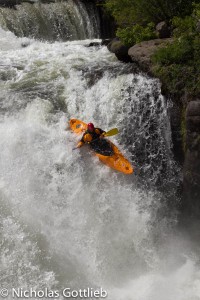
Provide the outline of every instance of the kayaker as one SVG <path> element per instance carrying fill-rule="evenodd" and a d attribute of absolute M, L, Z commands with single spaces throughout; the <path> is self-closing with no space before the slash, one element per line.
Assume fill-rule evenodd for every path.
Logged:
<path fill-rule="evenodd" d="M 113 150 L 109 143 L 104 139 L 103 138 L 105 133 L 106 132 L 99 128 L 95 128 L 93 123 L 89 123 L 87 126 L 87 130 L 86 130 L 77 146 L 77 148 L 79 148 L 86 144 L 88 144 L 91 148 L 93 150 L 96 152 L 106 156 L 110 156 L 113 155 Z"/>

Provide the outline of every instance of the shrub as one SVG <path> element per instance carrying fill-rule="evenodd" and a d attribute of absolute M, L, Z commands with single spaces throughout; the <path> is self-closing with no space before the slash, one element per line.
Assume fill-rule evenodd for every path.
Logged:
<path fill-rule="evenodd" d="M 159 49 L 152 58 L 152 61 L 162 66 L 167 65 L 165 66 L 176 63 L 179 64 L 186 63 L 189 59 L 193 59 L 193 46 L 191 42 L 191 39 L 186 39 L 176 40 L 171 44 L 164 48 Z"/>
<path fill-rule="evenodd" d="M 200 13 L 200 5 L 195 5 L 194 10 L 192 16 L 188 16 L 184 18 L 173 18 L 172 23 L 174 27 L 174 42 L 166 47 L 158 50 L 152 58 L 155 66 L 154 69 L 154 74 L 160 77 L 166 88 L 173 93 L 178 94 L 183 94 L 185 91 L 193 95 L 199 95 L 200 93 L 200 33 L 197 28 L 197 24 Z"/>
<path fill-rule="evenodd" d="M 130 46 L 143 41 L 152 39 L 156 38 L 156 34 L 154 30 L 154 25 L 153 23 L 149 23 L 146 27 L 139 25 L 138 24 L 131 27 L 123 28 L 119 28 L 116 33 L 117 37 L 119 37 L 125 45 Z"/>
<path fill-rule="evenodd" d="M 131 26 L 137 23 L 141 25 L 145 25 L 150 22 L 157 23 L 164 20 L 168 21 L 174 17 L 174 16 L 183 17 L 192 13 L 192 2 L 187 0 L 181 0 L 177 1 L 171 0 L 114 0 L 106 0 L 104 5 L 106 8 L 113 16 L 120 27 L 126 27 Z M 200 0 L 193 0 L 198 3 Z"/>

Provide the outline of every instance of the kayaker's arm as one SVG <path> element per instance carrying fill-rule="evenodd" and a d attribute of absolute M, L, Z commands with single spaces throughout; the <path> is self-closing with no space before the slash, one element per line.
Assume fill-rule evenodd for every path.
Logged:
<path fill-rule="evenodd" d="M 81 139 L 77 145 L 76 149 L 77 148 L 78 148 L 82 147 L 85 143 L 85 140 L 84 139 L 85 133 L 84 133 Z"/>
<path fill-rule="evenodd" d="M 100 138 L 103 138 L 105 136 L 106 132 L 104 131 L 103 131 L 100 136 Z"/>
<path fill-rule="evenodd" d="M 96 128 L 95 131 L 98 135 L 99 133 L 99 138 L 103 138 L 106 132 L 104 131 L 100 128 Z"/>
<path fill-rule="evenodd" d="M 76 148 L 79 148 L 83 146 L 84 144 L 85 143 L 81 141 L 77 144 Z"/>
<path fill-rule="evenodd" d="M 92 139 L 91 135 L 86 132 L 82 137 L 82 138 L 77 145 L 76 148 L 75 148 L 72 150 L 80 148 L 87 143 L 89 144 L 92 140 Z M 99 138 L 103 138 L 106 132 L 99 128 L 95 128 L 95 132 L 99 135 Z"/>

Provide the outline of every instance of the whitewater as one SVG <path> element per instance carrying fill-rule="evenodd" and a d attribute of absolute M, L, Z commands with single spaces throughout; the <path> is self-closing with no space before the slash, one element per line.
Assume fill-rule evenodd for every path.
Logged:
<path fill-rule="evenodd" d="M 89 288 L 102 288 L 107 291 L 109 300 L 200 300 L 200 272 L 198 252 L 193 243 L 181 230 L 176 228 L 179 200 L 175 192 L 179 174 L 179 169 L 173 160 L 170 127 L 168 116 L 168 103 L 161 94 L 159 81 L 139 72 L 130 64 L 126 65 L 118 61 L 104 46 L 88 47 L 91 40 L 60 42 L 44 42 L 28 38 L 19 38 L 9 31 L 0 29 L 0 190 L 0 233 L 1 237 L 0 286 L 9 290 L 13 288 L 43 290 L 47 289 L 60 291 L 68 287 L 72 289 Z M 68 122 L 72 117 L 88 122 L 92 122 L 106 131 L 116 126 L 121 131 L 119 135 L 111 139 L 131 162 L 135 168 L 135 173 L 129 176 L 113 171 L 103 164 L 85 148 L 72 152 L 79 138 L 69 130 Z M 10 294 L 6 299 L 13 299 Z"/>

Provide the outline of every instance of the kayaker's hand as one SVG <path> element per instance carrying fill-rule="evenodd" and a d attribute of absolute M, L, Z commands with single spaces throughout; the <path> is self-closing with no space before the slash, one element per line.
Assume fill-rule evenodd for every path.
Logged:
<path fill-rule="evenodd" d="M 79 148 L 83 146 L 84 144 L 81 140 L 77 145 L 76 149 L 77 148 Z"/>
<path fill-rule="evenodd" d="M 102 133 L 100 136 L 100 139 L 104 138 L 105 134 L 106 133 Z"/>

